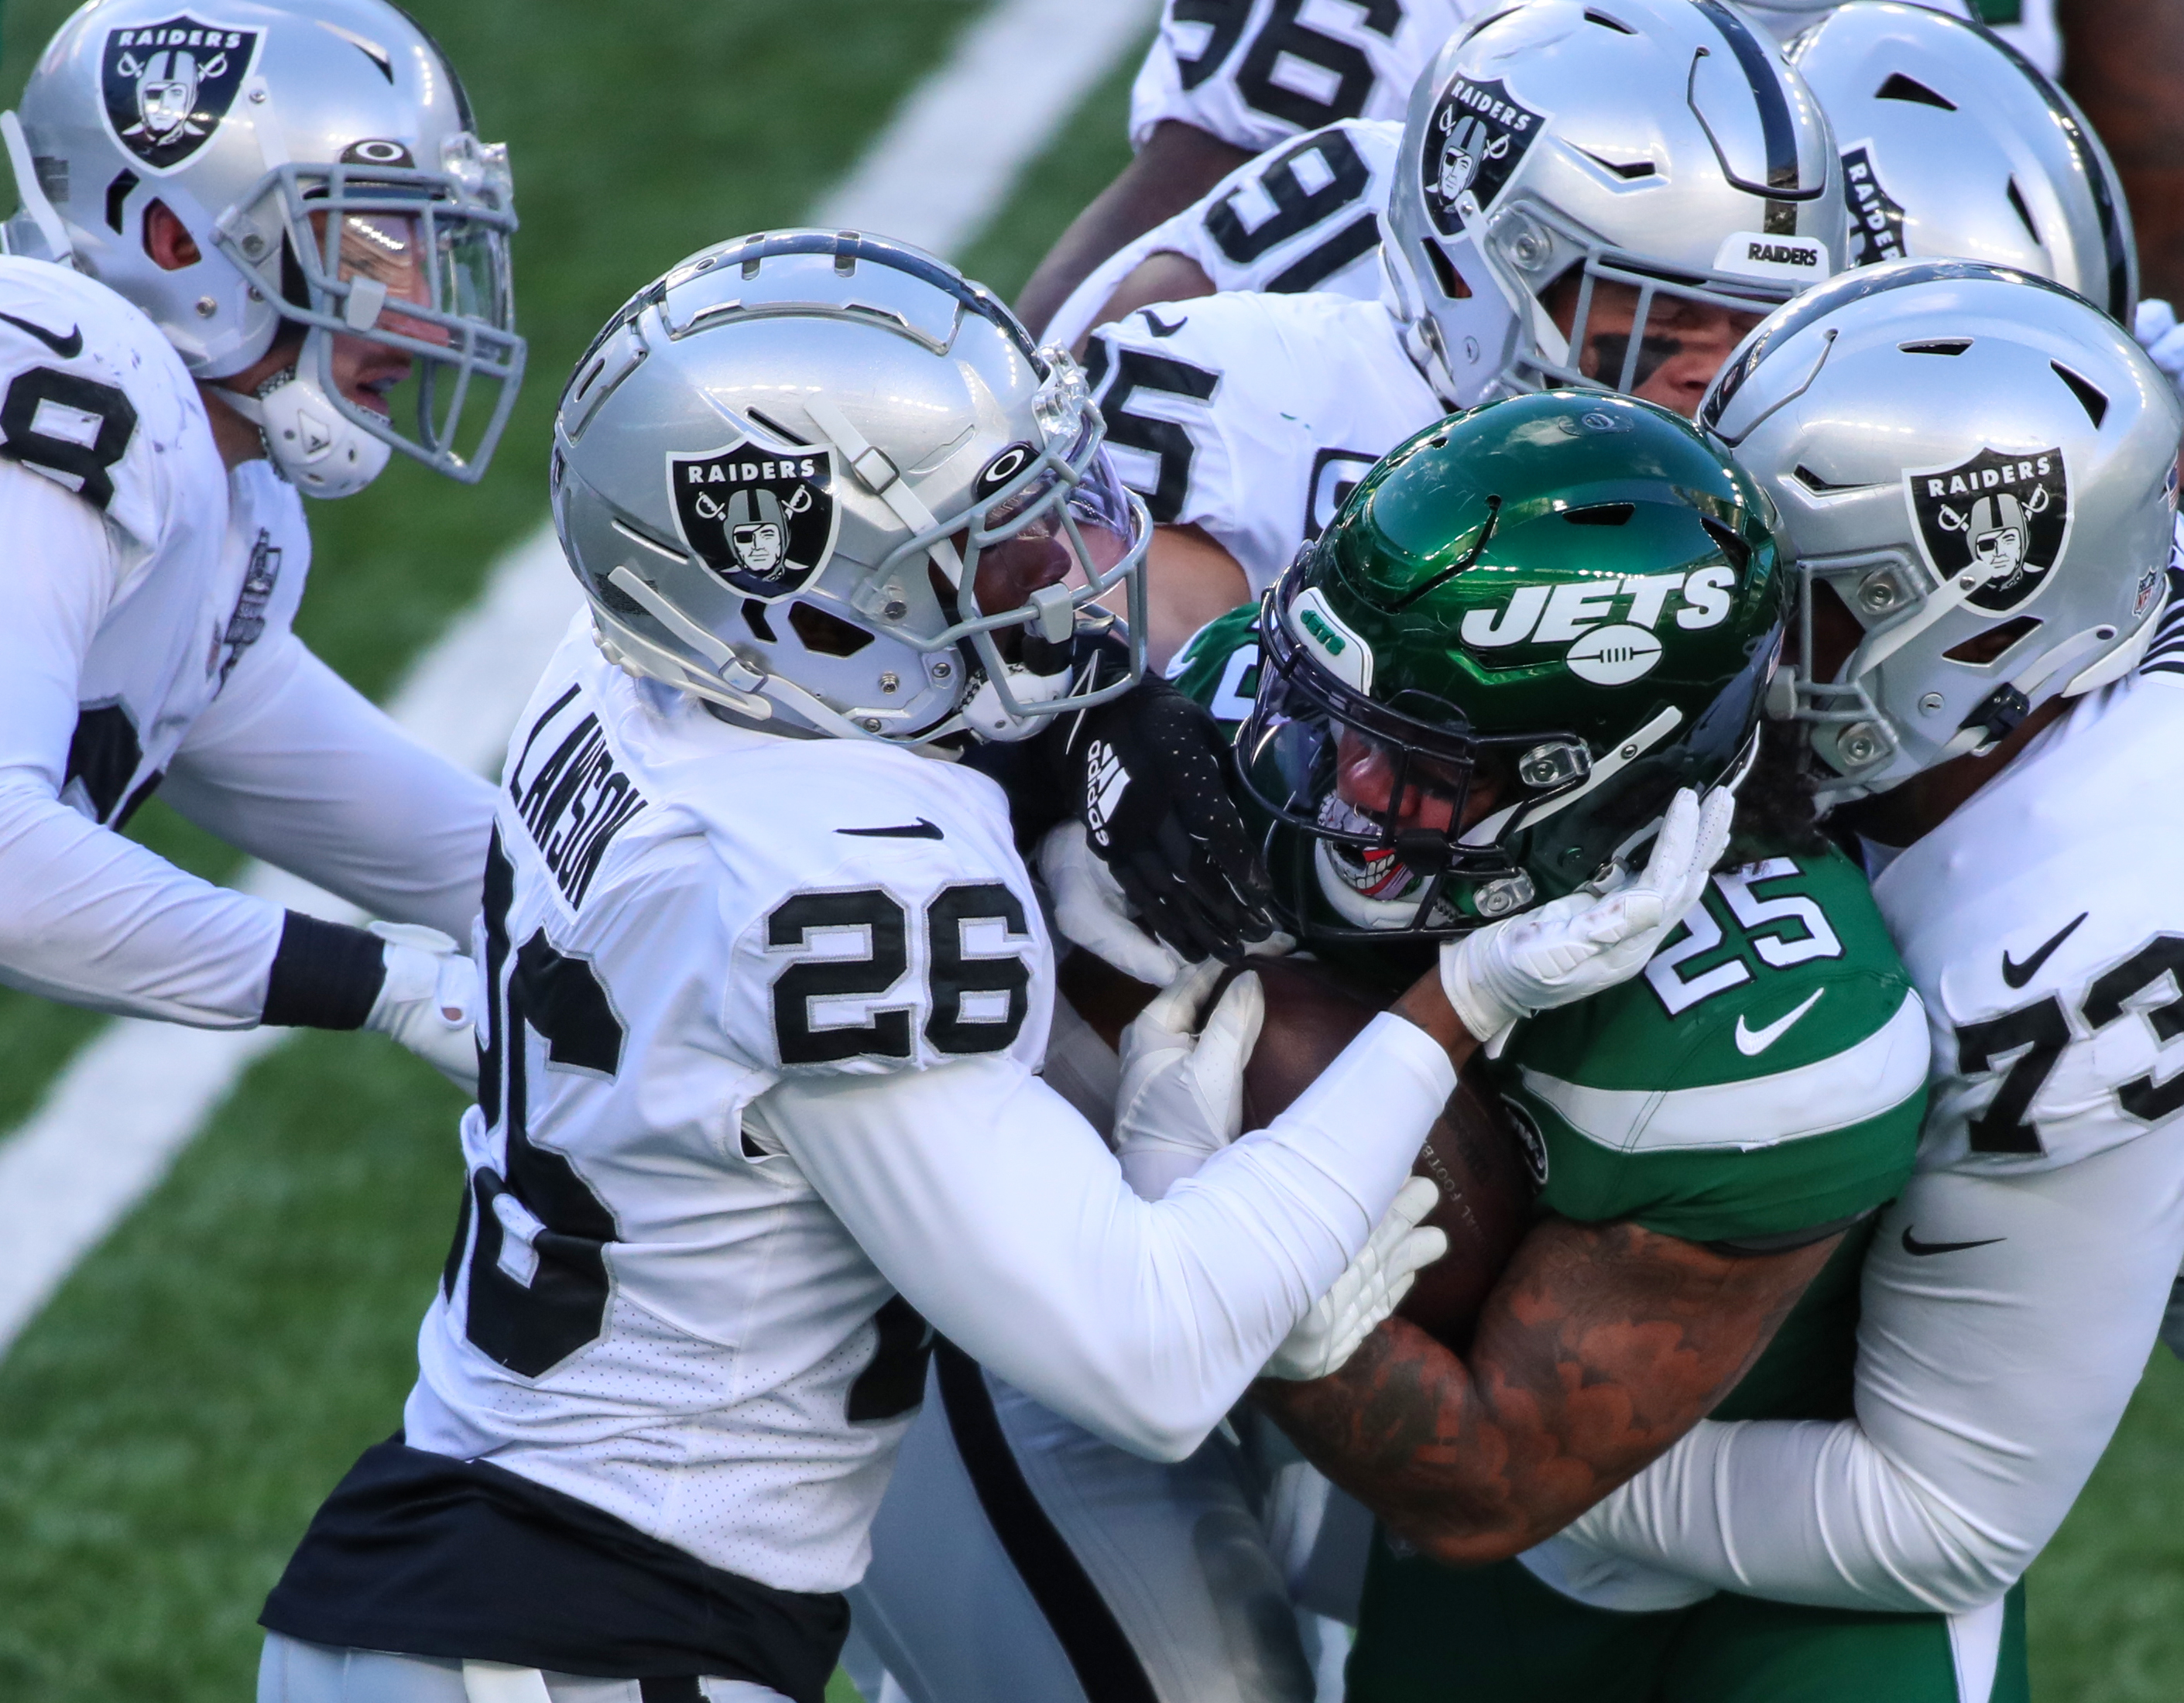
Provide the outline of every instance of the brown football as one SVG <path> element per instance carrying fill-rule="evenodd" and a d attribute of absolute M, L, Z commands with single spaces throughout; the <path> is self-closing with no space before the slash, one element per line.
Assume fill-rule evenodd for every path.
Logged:
<path fill-rule="evenodd" d="M 1467 1346 L 1480 1307 L 1529 1224 L 1535 1187 L 1514 1128 L 1491 1091 L 1481 1092 L 1474 1071 L 1466 1071 L 1435 1124 L 1413 1170 L 1438 1183 L 1441 1199 L 1427 1222 L 1443 1229 L 1450 1238 L 1447 1255 L 1420 1273 L 1398 1313 L 1454 1348 Z M 1262 1127 L 1290 1104 L 1380 1009 L 1311 964 L 1276 960 L 1256 962 L 1266 998 L 1266 1019 L 1245 1076 L 1246 1128 Z"/>
<path fill-rule="evenodd" d="M 1440 1185 L 1442 1198 L 1428 1222 L 1446 1231 L 1451 1243 L 1448 1255 L 1421 1273 L 1398 1313 L 1454 1348 L 1467 1346 L 1480 1305 L 1529 1222 L 1535 1187 L 1515 1129 L 1491 1092 L 1482 1092 L 1468 1071 L 1432 1130 L 1415 1169 Z M 1265 1022 L 1245 1075 L 1245 1128 L 1262 1127 L 1298 1096 L 1381 1009 L 1310 962 L 1262 959 L 1251 966 L 1261 977 L 1266 1000 Z M 1075 950 L 1064 958 L 1060 977 L 1065 997 L 1112 1043 L 1155 990 L 1125 977 L 1089 954 Z"/>

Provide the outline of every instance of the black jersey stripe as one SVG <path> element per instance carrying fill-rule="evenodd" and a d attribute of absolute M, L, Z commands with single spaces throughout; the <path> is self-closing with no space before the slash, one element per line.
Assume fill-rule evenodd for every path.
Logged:
<path fill-rule="evenodd" d="M 933 1360 L 954 1443 L 990 1525 L 1062 1648 L 1089 1703 L 1159 1703 L 1150 1678 L 1112 1611 L 1031 1490 L 1006 1439 L 980 1366 L 955 1344 L 936 1338 Z"/>

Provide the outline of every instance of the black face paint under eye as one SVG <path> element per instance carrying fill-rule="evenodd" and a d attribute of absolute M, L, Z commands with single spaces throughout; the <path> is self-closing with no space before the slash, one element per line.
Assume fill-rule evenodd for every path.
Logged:
<path fill-rule="evenodd" d="M 1587 345 L 1598 359 L 1596 370 L 1591 376 L 1604 383 L 1613 384 L 1618 381 L 1629 349 L 1630 334 L 1602 332 L 1588 337 Z M 1685 351 L 1681 339 L 1666 336 L 1647 336 L 1641 340 L 1639 359 L 1629 388 L 1634 392 L 1642 387 L 1666 363 Z"/>

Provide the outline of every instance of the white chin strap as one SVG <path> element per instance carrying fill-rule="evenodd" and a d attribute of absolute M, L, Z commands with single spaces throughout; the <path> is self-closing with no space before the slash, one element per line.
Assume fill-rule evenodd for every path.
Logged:
<path fill-rule="evenodd" d="M 304 376 L 299 367 L 291 368 L 254 397 L 223 389 L 222 400 L 259 427 L 270 459 L 281 475 L 305 494 L 321 498 L 337 498 L 359 493 L 385 469 L 391 454 L 390 446 L 350 421 L 332 402 L 315 378 Z"/>

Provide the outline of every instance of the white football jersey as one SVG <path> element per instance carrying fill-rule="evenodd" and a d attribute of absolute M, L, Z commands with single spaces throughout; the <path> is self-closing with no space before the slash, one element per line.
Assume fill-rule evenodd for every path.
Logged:
<path fill-rule="evenodd" d="M 1166 0 L 1158 33 L 1133 86 L 1130 132 L 1133 147 L 1141 147 L 1163 120 L 1184 122 L 1235 147 L 1256 153 L 1299 133 L 1348 118 L 1402 120 L 1413 84 L 1446 42 L 1472 18 L 1498 8 L 1489 0 Z M 2051 75 L 2060 74 L 2061 47 L 2050 0 L 1975 6 L 1970 0 L 1925 0 L 1935 8 L 1960 16 L 1996 16 L 1997 32 Z M 1752 6 L 1753 17 L 1785 41 L 1819 18 L 1816 9 Z"/>
<path fill-rule="evenodd" d="M 2167 868 L 2184 836 L 2184 791 L 2163 783 L 2162 765 L 2184 733 L 2184 608 L 2176 609 L 2137 674 L 2078 704 L 1953 816 L 1889 864 L 1875 882 L 1875 893 L 1930 1016 L 1935 1070 L 1919 1169 L 2004 1176 L 2058 1168 L 2133 1140 L 2184 1107 L 2184 895 L 2148 873 Z"/>
<path fill-rule="evenodd" d="M 1245 1135 L 1160 1203 L 1139 1200 L 1096 1133 L 1037 1076 L 1054 997 L 1052 949 L 999 786 L 976 772 L 879 742 L 789 738 L 729 726 L 689 697 L 622 675 L 596 654 L 586 613 L 572 626 L 510 741 L 477 946 L 490 992 L 479 1099 L 461 1126 L 470 1187 L 442 1287 L 424 1323 L 404 1436 L 410 1447 L 492 1463 L 592 1505 L 714 1567 L 791 1591 L 840 1590 L 862 1572 L 871 1521 L 923 1383 L 928 1318 L 956 1344 L 1113 1443 L 1178 1460 L 1201 1444 L 1307 1308 L 1364 1245 L 1454 1081 L 1445 1053 L 1418 1029 L 1384 1016 L 1269 1128 Z"/>
<path fill-rule="evenodd" d="M 1320 292 L 1284 295 L 1232 292 L 1142 310 L 1098 331 L 1087 349 L 1086 365 L 1108 425 L 1108 445 L 1123 479 L 1143 495 L 1156 521 L 1200 526 L 1242 565 L 1255 597 L 1326 524 L 1366 470 L 1402 441 L 1448 412 L 1403 348 L 1396 323 L 1384 303 Z"/>
<path fill-rule="evenodd" d="M 405 1430 L 411 1446 L 493 1462 L 600 1507 L 716 1566 L 788 1589 L 838 1589 L 861 1571 L 866 1527 L 922 1385 L 928 1333 L 790 1159 L 745 1124 L 744 1107 L 787 1073 L 886 1073 L 976 1049 L 1036 1068 L 1051 1003 L 1052 952 L 996 786 L 977 773 L 872 743 L 774 737 L 726 726 L 692 698 L 628 678 L 599 658 L 581 615 L 511 741 L 477 952 L 493 988 L 480 1099 L 461 1126 L 471 1183 L 460 1260 L 425 1323 Z"/>
<path fill-rule="evenodd" d="M 80 708 L 60 796 L 91 821 L 118 826 L 150 790 L 249 647 L 289 627 L 309 567 L 309 542 L 298 495 L 261 460 L 246 463 L 231 476 L 222 464 L 195 386 L 174 349 L 146 317 L 112 291 L 67 269 L 34 260 L 0 256 L 0 454 L 83 498 L 103 515 L 119 554 L 120 583 L 83 654 L 77 685 Z"/>
<path fill-rule="evenodd" d="M 1219 290 L 1288 294 L 1318 291 L 1373 300 L 1381 291 L 1379 240 L 1403 129 L 1400 120 L 1351 119 L 1307 133 L 1245 163 L 1195 203 L 1127 244 L 1093 271 L 1065 301 L 1041 334 L 1045 341 L 1073 348 L 1082 340 L 1116 290 L 1137 266 L 1155 253 L 1175 253 L 1192 259 Z"/>
<path fill-rule="evenodd" d="M 2089 1478 L 2140 1379 L 2184 1244 L 2184 899 L 2165 878 L 2184 827 L 2184 803 L 2167 774 L 2184 729 L 2184 604 L 2174 604 L 2138 672 L 2075 704 L 1950 818 L 1886 865 L 1873 889 L 1928 1011 L 1933 1039 L 1927 1120 L 1914 1178 L 1881 1217 L 1864 1268 L 1854 1422 L 1704 1423 L 1554 1541 L 1568 1555 L 1683 1576 L 1693 1597 L 1713 1587 L 1835 1608 L 1975 1614 L 1997 1600 L 2047 1544 Z"/>

